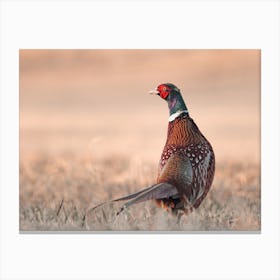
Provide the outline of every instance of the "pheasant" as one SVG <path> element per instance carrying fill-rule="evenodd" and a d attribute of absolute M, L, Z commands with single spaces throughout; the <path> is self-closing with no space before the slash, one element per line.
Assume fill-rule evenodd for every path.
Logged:
<path fill-rule="evenodd" d="M 117 214 L 118 215 L 126 208 L 134 204 L 154 199 L 159 206 L 179 216 L 191 212 L 194 208 L 198 208 L 210 189 L 214 177 L 215 167 L 215 156 L 211 145 L 199 129 L 193 120 L 190 116 L 180 91 L 176 86 L 170 83 L 166 83 L 160 85 L 149 93 L 158 95 L 167 102 L 169 109 L 169 120 L 167 138 L 159 163 L 157 180 L 156 184 L 132 194 L 113 200 L 111 201 L 126 201 Z"/>

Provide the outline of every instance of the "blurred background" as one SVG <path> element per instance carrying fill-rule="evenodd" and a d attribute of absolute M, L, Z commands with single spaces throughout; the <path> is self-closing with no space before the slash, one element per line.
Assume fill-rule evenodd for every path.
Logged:
<path fill-rule="evenodd" d="M 171 82 L 180 88 L 191 116 L 204 134 L 212 144 L 216 154 L 217 162 L 235 161 L 260 163 L 260 50 L 20 50 L 20 159 L 40 154 L 55 156 L 69 154 L 81 156 L 87 154 L 97 158 L 122 155 L 139 158 L 157 164 L 165 142 L 169 115 L 167 105 L 160 97 L 148 95 L 148 91 L 165 82 Z"/>

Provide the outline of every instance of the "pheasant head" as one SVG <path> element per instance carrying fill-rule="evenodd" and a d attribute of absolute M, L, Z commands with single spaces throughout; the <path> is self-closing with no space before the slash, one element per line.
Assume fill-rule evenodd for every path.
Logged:
<path fill-rule="evenodd" d="M 158 95 L 168 103 L 170 117 L 172 120 L 174 116 L 174 119 L 180 114 L 184 112 L 188 114 L 188 111 L 182 96 L 179 88 L 178 88 L 174 85 L 170 83 L 164 83 L 166 84 L 161 84 L 155 89 L 149 92 L 152 94 L 154 94 Z"/>

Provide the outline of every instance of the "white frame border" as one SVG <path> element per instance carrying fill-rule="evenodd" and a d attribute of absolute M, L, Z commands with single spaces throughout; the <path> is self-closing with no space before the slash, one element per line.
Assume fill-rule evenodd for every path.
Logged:
<path fill-rule="evenodd" d="M 1 1 L 1 199 L 1 279 L 8 279 L 133 279 L 279 279 L 279 220 L 279 59 L 279 1 L 258 1 L 141 1 L 26 1 Z M 23 48 L 211 48 L 250 48 L 262 50 L 262 138 L 262 233 L 258 235 L 244 234 L 216 235 L 151 235 L 147 234 L 121 235 L 20 235 L 18 229 L 18 61 L 18 50 Z M 167 248 L 172 248 L 171 253 L 166 254 Z"/>

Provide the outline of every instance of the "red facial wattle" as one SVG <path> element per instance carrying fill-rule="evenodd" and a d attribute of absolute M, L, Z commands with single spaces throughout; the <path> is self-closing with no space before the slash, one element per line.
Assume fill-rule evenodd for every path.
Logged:
<path fill-rule="evenodd" d="M 170 88 L 164 85 L 160 85 L 158 88 L 159 94 L 163 99 L 166 99 L 170 93 L 171 92 Z"/>

